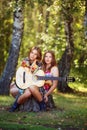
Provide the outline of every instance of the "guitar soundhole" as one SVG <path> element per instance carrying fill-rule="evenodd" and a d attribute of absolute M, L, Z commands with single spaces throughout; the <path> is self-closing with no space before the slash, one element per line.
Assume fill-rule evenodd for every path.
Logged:
<path fill-rule="evenodd" d="M 23 72 L 23 83 L 25 83 L 25 72 Z"/>

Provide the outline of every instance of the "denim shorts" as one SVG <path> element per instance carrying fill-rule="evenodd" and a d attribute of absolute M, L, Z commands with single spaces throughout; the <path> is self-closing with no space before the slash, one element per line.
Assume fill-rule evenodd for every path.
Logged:
<path fill-rule="evenodd" d="M 20 94 L 23 94 L 24 92 L 24 90 L 19 88 L 18 89 Z"/>

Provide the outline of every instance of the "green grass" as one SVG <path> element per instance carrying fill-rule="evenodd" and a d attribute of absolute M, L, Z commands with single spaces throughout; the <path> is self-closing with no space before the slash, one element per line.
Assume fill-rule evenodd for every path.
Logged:
<path fill-rule="evenodd" d="M 71 94 L 64 94 L 57 92 L 54 93 L 54 97 L 55 103 L 57 107 L 57 108 L 51 111 L 43 112 L 16 112 L 10 113 L 7 109 L 12 103 L 15 100 L 10 96 L 0 96 L 0 129 L 5 130 L 87 130 L 87 92 L 86 94 L 87 90 L 86 88 L 84 88 L 85 94 L 83 94 L 83 87 L 81 93 L 81 84 L 79 84 L 79 88 L 78 89 L 80 88 L 79 93 Z"/>

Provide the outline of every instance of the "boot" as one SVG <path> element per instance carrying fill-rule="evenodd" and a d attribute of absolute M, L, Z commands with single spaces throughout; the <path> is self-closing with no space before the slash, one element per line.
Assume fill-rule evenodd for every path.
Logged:
<path fill-rule="evenodd" d="M 19 104 L 17 102 L 16 100 L 10 109 L 9 112 L 13 112 L 18 108 Z"/>
<path fill-rule="evenodd" d="M 17 95 L 16 99 L 9 111 L 10 112 L 14 112 L 19 106 L 19 104 L 17 103 L 19 96 L 20 95 Z"/>
<path fill-rule="evenodd" d="M 39 101 L 40 111 L 46 111 L 46 105 L 44 101 L 42 100 L 40 103 Z"/>

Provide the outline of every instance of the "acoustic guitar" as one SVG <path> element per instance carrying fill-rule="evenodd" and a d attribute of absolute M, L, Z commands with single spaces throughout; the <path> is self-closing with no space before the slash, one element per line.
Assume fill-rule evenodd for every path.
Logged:
<path fill-rule="evenodd" d="M 34 87 L 32 86 L 42 87 L 44 84 L 46 79 L 47 80 L 55 80 L 69 82 L 74 82 L 75 80 L 75 78 L 73 77 L 59 77 L 49 76 L 45 76 L 45 74 L 43 70 L 39 69 L 38 69 L 33 73 L 28 69 L 30 68 L 25 67 L 21 67 L 23 66 L 19 67 L 16 73 L 16 82 L 17 86 L 21 89 L 25 89 L 29 87 L 30 86 Z"/>

